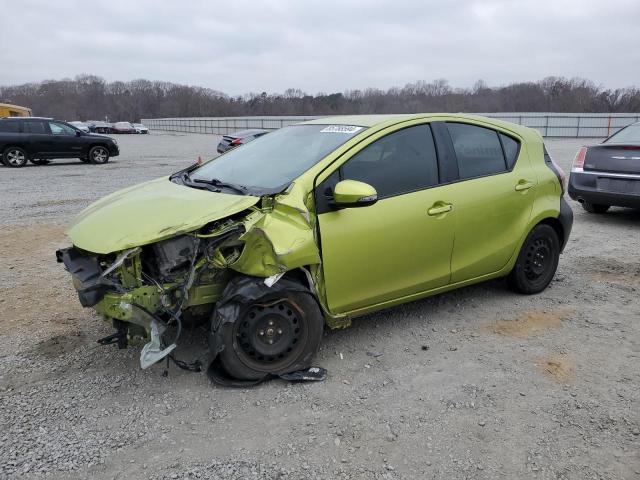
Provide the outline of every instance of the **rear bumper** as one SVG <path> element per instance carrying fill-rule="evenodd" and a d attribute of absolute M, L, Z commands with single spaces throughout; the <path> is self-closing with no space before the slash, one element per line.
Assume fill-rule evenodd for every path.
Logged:
<path fill-rule="evenodd" d="M 560 213 L 558 219 L 562 226 L 564 235 L 563 236 L 563 242 L 561 246 L 561 252 L 563 251 L 567 243 L 572 229 L 573 221 L 573 212 L 571 208 L 563 196 L 560 201 Z"/>
<path fill-rule="evenodd" d="M 640 208 L 640 175 L 630 175 L 601 172 L 596 172 L 572 171 L 569 178 L 568 193 L 571 198 L 577 201 L 604 205 L 634 208 Z"/>

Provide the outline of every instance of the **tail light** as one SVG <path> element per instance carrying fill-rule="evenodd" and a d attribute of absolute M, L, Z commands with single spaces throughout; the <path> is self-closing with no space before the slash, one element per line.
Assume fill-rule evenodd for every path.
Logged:
<path fill-rule="evenodd" d="M 584 147 L 580 148 L 575 157 L 573 163 L 573 167 L 571 168 L 578 168 L 582 169 L 584 165 L 586 155 L 587 151 L 587 147 Z"/>
<path fill-rule="evenodd" d="M 242 142 L 242 138 L 236 138 L 230 142 L 230 145 L 237 146 L 241 144 Z"/>

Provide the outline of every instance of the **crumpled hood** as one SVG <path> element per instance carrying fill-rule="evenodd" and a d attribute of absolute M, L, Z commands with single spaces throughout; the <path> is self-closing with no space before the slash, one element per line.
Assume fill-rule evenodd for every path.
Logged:
<path fill-rule="evenodd" d="M 82 211 L 68 230 L 67 234 L 75 246 L 87 251 L 102 254 L 110 253 L 159 241 L 178 234 L 194 230 L 208 223 L 237 213 L 254 205 L 259 201 L 259 197 L 217 193 L 176 184 L 165 177 L 121 190 L 99 200 Z"/>

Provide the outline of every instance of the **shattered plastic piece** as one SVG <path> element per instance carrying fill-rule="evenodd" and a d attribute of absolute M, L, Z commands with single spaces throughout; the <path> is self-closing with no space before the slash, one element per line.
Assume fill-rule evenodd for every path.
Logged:
<path fill-rule="evenodd" d="M 285 380 L 296 382 L 305 381 L 324 381 L 326 378 L 327 370 L 323 368 L 319 367 L 310 367 L 310 368 L 294 372 L 279 375 L 279 377 Z"/>
<path fill-rule="evenodd" d="M 264 283 L 267 287 L 271 287 L 283 276 L 285 272 L 281 272 L 281 273 L 276 274 L 269 277 L 265 278 Z"/>
<path fill-rule="evenodd" d="M 140 355 L 140 364 L 142 369 L 145 369 L 169 355 L 177 346 L 175 342 L 164 349 L 161 348 L 161 334 L 165 331 L 165 327 L 159 324 L 155 319 L 151 321 L 150 341 L 143 348 Z"/>

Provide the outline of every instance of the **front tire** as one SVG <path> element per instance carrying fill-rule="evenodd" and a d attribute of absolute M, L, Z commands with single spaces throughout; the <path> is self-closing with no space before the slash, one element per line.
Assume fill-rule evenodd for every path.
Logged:
<path fill-rule="evenodd" d="M 560 251 L 560 243 L 557 232 L 548 224 L 538 224 L 528 235 L 521 249 L 514 267 L 507 279 L 511 288 L 519 293 L 528 294 L 534 294 L 543 291 L 549 284 L 553 278 L 557 269 Z"/>
<path fill-rule="evenodd" d="M 608 205 L 599 204 L 595 204 L 588 202 L 582 202 L 581 204 L 584 209 L 585 210 L 590 213 L 602 214 L 607 212 L 607 210 L 611 207 Z"/>
<path fill-rule="evenodd" d="M 95 146 L 90 149 L 88 156 L 89 160 L 92 164 L 104 164 L 108 162 L 109 158 L 109 152 L 106 147 L 100 146 Z"/>
<path fill-rule="evenodd" d="M 278 375 L 308 368 L 320 345 L 324 322 L 319 306 L 311 294 L 296 290 L 282 290 L 264 295 L 247 304 L 237 303 L 238 318 L 233 322 L 228 322 L 221 325 L 224 348 L 219 355 L 220 363 L 228 375 L 238 380 L 258 380 L 271 375 Z M 282 283 L 290 281 L 282 278 Z"/>
<path fill-rule="evenodd" d="M 23 148 L 17 147 L 9 147 L 4 150 L 2 158 L 4 164 L 9 167 L 16 168 L 24 167 L 28 163 L 29 159 L 27 152 Z"/>

